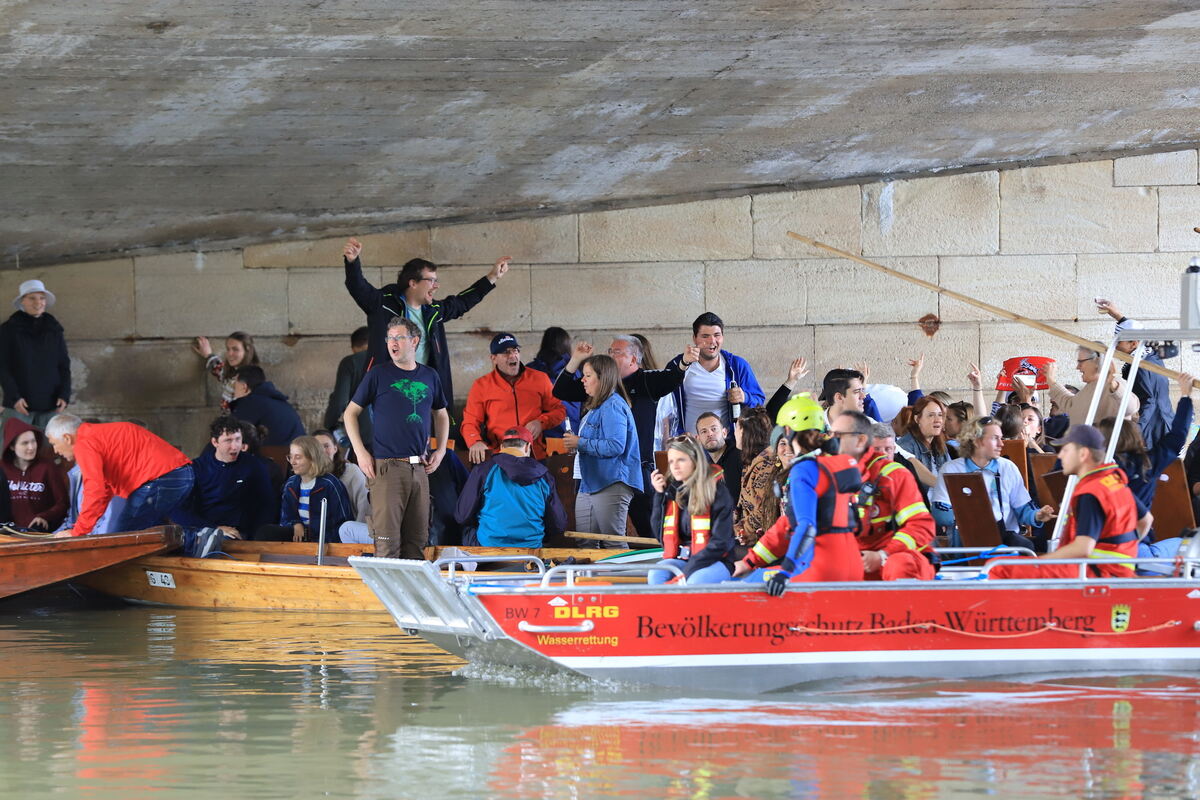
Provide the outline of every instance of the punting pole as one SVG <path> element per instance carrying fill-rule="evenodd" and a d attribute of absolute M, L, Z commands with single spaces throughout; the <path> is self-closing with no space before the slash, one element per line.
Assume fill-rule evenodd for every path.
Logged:
<path fill-rule="evenodd" d="M 960 293 L 944 288 L 939 285 L 890 268 L 857 255 L 788 230 L 787 236 L 817 248 L 919 286 L 934 292 L 968 304 L 995 315 L 1071 342 L 1082 348 L 1103 353 L 1104 347 L 1092 341 L 1039 321 L 1031 319 Z M 1179 378 L 1180 373 L 1147 361 L 1143 368 L 1174 380 Z M 1133 363 L 1133 356 L 1116 351 L 1115 357 L 1127 363 Z"/>
<path fill-rule="evenodd" d="M 321 502 L 321 518 L 319 528 L 319 537 L 316 564 L 319 566 L 323 565 L 326 543 L 326 514 L 328 498 L 323 498 Z"/>

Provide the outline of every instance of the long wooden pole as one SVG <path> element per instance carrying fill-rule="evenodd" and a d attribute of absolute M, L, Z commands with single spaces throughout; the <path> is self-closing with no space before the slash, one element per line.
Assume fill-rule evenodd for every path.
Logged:
<path fill-rule="evenodd" d="M 1103 354 L 1108 347 L 1047 324 L 1015 313 L 896 270 L 816 240 L 788 231 L 788 236 L 809 245 L 935 292 L 976 307 L 995 315 L 1071 342 L 1079 347 Z M 1180 372 L 1142 360 L 1139 369 L 1153 372 L 1174 380 L 1180 377 Z M 1133 363 L 1133 357 L 1117 350 L 1113 355 L 1123 361 Z"/>
<path fill-rule="evenodd" d="M 658 540 L 651 538 L 592 533 L 569 531 L 565 531 L 564 536 L 569 538 L 637 545 L 649 547 L 658 547 L 662 545 Z"/>

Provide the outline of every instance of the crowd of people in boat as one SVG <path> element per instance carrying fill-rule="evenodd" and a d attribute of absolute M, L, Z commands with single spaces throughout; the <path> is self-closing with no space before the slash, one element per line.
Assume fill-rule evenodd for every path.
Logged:
<path fill-rule="evenodd" d="M 696 318 L 681 352 L 659 368 L 648 339 L 637 333 L 614 336 L 603 353 L 557 326 L 546 329 L 535 357 L 527 361 L 514 334 L 498 332 L 490 342 L 491 371 L 472 382 L 460 420 L 451 419 L 452 361 L 444 324 L 470 312 L 509 271 L 507 256 L 463 292 L 438 299 L 437 265 L 418 257 L 403 265 L 395 283 L 375 288 L 363 275 L 362 244 L 353 238 L 343 248 L 347 291 L 367 317 L 337 370 L 324 427 L 309 434 L 288 399 L 268 380 L 249 333 L 234 332 L 219 356 L 203 336 L 193 346 L 222 388 L 222 409 L 195 459 L 135 422 L 84 421 L 70 413 L 70 369 L 63 329 L 48 311 L 56 299 L 40 280 L 22 283 L 11 318 L 0 326 L 0 383 L 4 391 L 1 514 L 18 527 L 69 535 L 134 530 L 169 520 L 195 531 L 231 538 L 364 543 L 382 557 L 420 558 L 427 543 L 537 548 L 569 527 L 560 485 L 573 481 L 573 530 L 606 536 L 615 548 L 628 533 L 657 539 L 666 559 L 651 580 L 766 580 L 773 591 L 790 580 L 932 578 L 938 566 L 936 546 L 960 541 L 946 475 L 982 473 L 1000 542 L 1056 558 L 1099 556 L 1096 574 L 1132 574 L 1133 568 L 1113 560 L 1155 553 L 1149 509 L 1163 469 L 1183 452 L 1192 423 L 1191 375 L 1178 377 L 1179 402 L 1172 407 L 1168 379 L 1141 369 L 1123 406 L 1128 365 L 1101 376 L 1101 352 L 1081 346 L 1075 355 L 1080 387 L 1061 383 L 1053 359 L 1040 359 L 1036 374 L 987 402 L 980 369 L 969 365 L 972 400 L 955 402 L 947 392 L 922 390 L 923 356 L 913 354 L 910 391 L 870 386 L 867 364 L 831 370 L 810 386 L 806 359 L 792 360 L 786 380 L 768 398 L 748 360 L 726 349 L 723 319 L 709 311 Z M 1048 553 L 1056 509 L 1002 452 L 1005 440 L 1023 441 L 1027 452 L 1059 452 L 1061 472 L 1081 478 L 1058 548 Z M 1097 303 L 1122 329 L 1141 326 L 1108 300 Z M 1122 407 L 1125 415 L 1113 462 L 1105 459 L 1105 447 Z M 1187 456 L 1187 483 L 1200 494 L 1200 452 Z M 546 466 L 561 451 L 571 466 L 569 479 Z M 1030 566 L 1003 565 L 993 575 L 1025 575 Z M 1097 426 L 1082 424 L 1098 393 Z M 267 452 L 287 448 L 286 471 Z M 1147 351 L 1143 363 L 1163 364 L 1159 353 Z M 463 458 L 450 447 L 452 436 L 463 445 Z M 1123 341 L 1126 354 L 1143 345 Z"/>

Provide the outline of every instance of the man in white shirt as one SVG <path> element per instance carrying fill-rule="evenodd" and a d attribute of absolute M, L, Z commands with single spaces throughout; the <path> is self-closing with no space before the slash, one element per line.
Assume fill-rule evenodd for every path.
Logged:
<path fill-rule="evenodd" d="M 706 311 L 693 322 L 693 343 L 699 350 L 699 360 L 686 369 L 682 385 L 672 394 L 674 413 L 671 425 L 673 436 L 696 430 L 696 421 L 703 413 L 717 414 L 726 428 L 731 428 L 735 417 L 734 406 L 764 406 L 765 396 L 747 360 L 722 349 L 724 322 L 715 314 Z M 681 354 L 668 363 L 668 368 L 678 368 L 685 357 Z"/>

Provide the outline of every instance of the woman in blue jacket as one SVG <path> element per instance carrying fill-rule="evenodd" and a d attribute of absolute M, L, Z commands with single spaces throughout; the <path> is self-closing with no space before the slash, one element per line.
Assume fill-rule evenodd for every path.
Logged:
<path fill-rule="evenodd" d="M 575 510 L 577 529 L 584 532 L 624 535 L 629 504 L 635 491 L 643 491 L 643 484 L 638 437 L 631 408 L 615 361 L 607 355 L 595 355 L 584 360 L 582 368 L 582 384 L 587 397 L 578 434 L 564 433 L 564 444 L 569 452 L 576 452 L 575 476 L 579 481 Z"/>
<path fill-rule="evenodd" d="M 273 540 L 318 541 L 321 528 L 322 504 L 324 500 L 326 542 L 340 542 L 339 529 L 344 522 L 355 520 L 348 495 L 342 482 L 332 474 L 332 462 L 317 439 L 309 436 L 299 436 L 291 442 L 288 459 L 294 474 L 289 477 L 282 491 L 282 501 L 279 526 L 265 525 L 259 528 L 255 538 Z"/>

